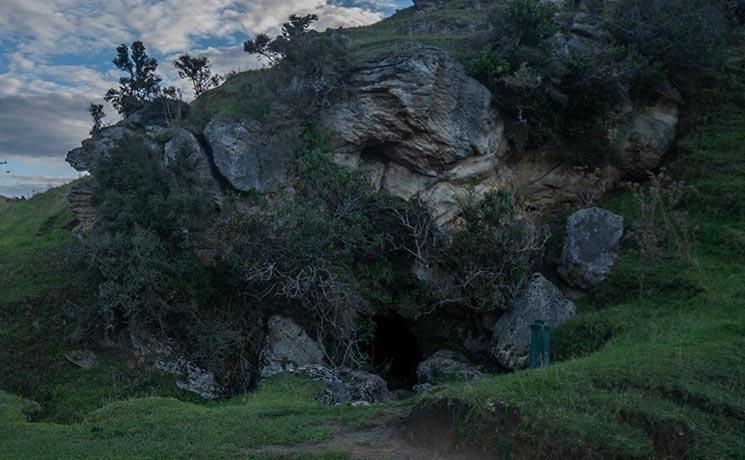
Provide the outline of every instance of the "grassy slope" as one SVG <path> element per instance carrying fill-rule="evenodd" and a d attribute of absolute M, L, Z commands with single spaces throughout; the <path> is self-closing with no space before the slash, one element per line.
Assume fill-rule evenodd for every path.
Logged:
<path fill-rule="evenodd" d="M 76 367 L 65 360 L 64 354 L 77 346 L 65 339 L 64 309 L 75 300 L 73 284 L 55 269 L 56 257 L 50 257 L 53 251 L 63 247 L 71 240 L 69 228 L 73 218 L 67 203 L 68 186 L 50 190 L 29 200 L 15 202 L 0 210 L 0 314 L 0 388 L 33 399 L 41 404 L 43 411 L 39 416 L 44 420 L 67 422 L 81 419 L 83 415 L 111 401 L 134 396 L 160 395 L 173 396 L 194 400 L 183 392 L 174 389 L 172 379 L 163 376 L 130 370 L 124 364 L 123 357 L 104 351 L 100 351 L 101 364 L 94 370 L 87 371 Z"/>

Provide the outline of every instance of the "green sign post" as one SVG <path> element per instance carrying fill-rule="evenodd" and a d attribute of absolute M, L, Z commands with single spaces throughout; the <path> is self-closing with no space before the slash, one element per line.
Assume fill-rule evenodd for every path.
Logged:
<path fill-rule="evenodd" d="M 535 368 L 544 367 L 549 365 L 550 355 L 550 326 L 546 326 L 545 321 L 537 320 L 535 322 L 531 327 L 531 341 L 529 359 L 529 368 Z"/>

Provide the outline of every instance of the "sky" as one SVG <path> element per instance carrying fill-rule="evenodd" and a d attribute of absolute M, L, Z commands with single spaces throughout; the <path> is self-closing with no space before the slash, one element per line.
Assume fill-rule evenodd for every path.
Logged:
<path fill-rule="evenodd" d="M 242 51 L 242 42 L 258 33 L 277 34 L 282 24 L 290 14 L 316 14 L 321 18 L 314 28 L 321 30 L 343 26 L 358 26 L 373 23 L 411 4 L 411 0 L 0 0 L 0 163 L 8 162 L 0 167 L 0 196 L 26 196 L 66 182 L 80 175 L 64 162 L 67 151 L 80 145 L 90 129 L 91 121 L 86 109 L 91 102 L 102 103 L 102 95 L 116 83 L 120 75 L 111 63 L 116 45 L 141 40 L 160 64 L 158 71 L 166 85 L 177 85 L 188 91 L 186 83 L 180 81 L 170 62 L 183 52 L 209 57 L 214 71 L 221 74 L 234 70 L 246 70 L 262 65 Z M 117 118 L 114 110 L 108 105 L 106 122 L 113 123 Z"/>

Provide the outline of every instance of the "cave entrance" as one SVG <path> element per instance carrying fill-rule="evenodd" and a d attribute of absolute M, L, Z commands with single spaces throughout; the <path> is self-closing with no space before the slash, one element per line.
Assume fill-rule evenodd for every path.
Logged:
<path fill-rule="evenodd" d="M 423 355 L 412 329 L 410 322 L 399 314 L 391 312 L 386 314 L 372 317 L 375 324 L 375 333 L 372 345 L 371 356 L 374 365 L 388 381 L 390 389 L 409 389 L 417 383 L 416 372 L 417 365 L 423 360 Z"/>

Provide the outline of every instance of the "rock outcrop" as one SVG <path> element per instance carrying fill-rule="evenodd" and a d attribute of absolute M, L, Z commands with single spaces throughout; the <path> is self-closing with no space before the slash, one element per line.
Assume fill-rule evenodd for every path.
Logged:
<path fill-rule="evenodd" d="M 256 121 L 251 120 L 233 121 L 214 119 L 205 128 L 204 135 L 211 147 L 215 166 L 232 187 L 240 191 L 249 191 L 254 190 L 260 193 L 269 193 L 276 192 L 286 183 L 288 163 L 294 156 L 293 142 L 288 142 L 288 138 L 282 135 L 282 130 L 273 131 Z"/>
<path fill-rule="evenodd" d="M 542 275 L 536 272 L 513 302 L 505 314 L 498 320 L 493 329 L 492 348 L 492 353 L 501 365 L 509 369 L 518 369 L 526 366 L 530 347 L 530 326 L 537 320 L 544 320 L 548 326 L 553 327 L 560 325 L 577 315 L 577 308 L 573 303 L 564 297 L 560 290 Z"/>
<path fill-rule="evenodd" d="M 353 70 L 349 83 L 351 98 L 327 110 L 323 117 L 325 126 L 334 133 L 337 162 L 353 166 L 372 162 L 383 164 L 376 169 L 383 171 L 380 186 L 386 191 L 407 200 L 422 198 L 433 210 L 442 226 L 449 223 L 459 208 L 458 200 L 467 194 L 467 185 L 478 183 L 483 185 L 495 176 L 495 168 L 507 145 L 499 115 L 492 107 L 491 94 L 485 87 L 467 75 L 461 65 L 443 51 L 429 47 L 420 47 L 401 54 L 369 62 Z"/>
<path fill-rule="evenodd" d="M 465 356 L 460 353 L 447 350 L 442 350 L 437 352 L 418 365 L 417 370 L 417 377 L 420 384 L 435 384 L 450 381 L 461 381 L 478 380 L 485 377 L 478 366 L 469 363 Z"/>
<path fill-rule="evenodd" d="M 96 221 L 96 213 L 93 198 L 93 185 L 91 179 L 86 177 L 74 182 L 68 195 L 68 201 L 72 212 L 76 219 L 76 223 L 73 229 L 73 234 L 84 234 L 90 232 L 94 228 Z"/>
<path fill-rule="evenodd" d="M 620 216 L 599 208 L 588 208 L 576 212 L 570 216 L 567 223 L 565 239 L 558 271 L 563 280 L 571 286 L 589 290 L 606 280 L 618 256 L 619 245 L 624 231 L 624 219 Z"/>
<path fill-rule="evenodd" d="M 321 365 L 324 361 L 324 354 L 322 349 L 316 341 L 309 337 L 305 331 L 292 320 L 279 316 L 272 316 L 267 323 L 267 332 L 264 345 L 260 357 L 260 374 L 265 377 L 285 372 L 293 372 L 302 367 L 313 365 Z"/>

